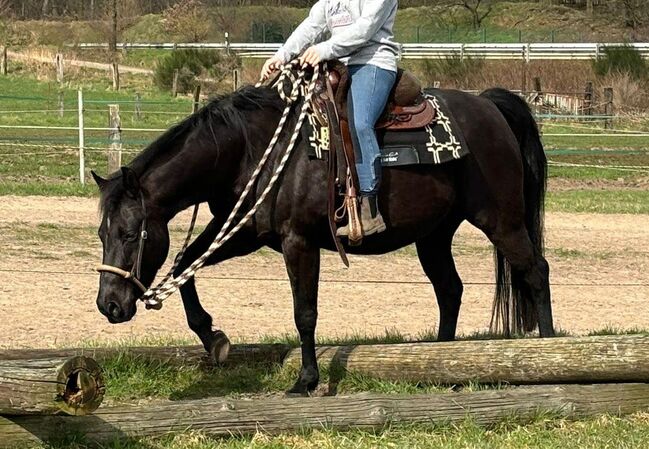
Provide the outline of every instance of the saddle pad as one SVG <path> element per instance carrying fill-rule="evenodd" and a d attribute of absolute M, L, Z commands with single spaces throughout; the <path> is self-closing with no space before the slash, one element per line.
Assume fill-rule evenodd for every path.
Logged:
<path fill-rule="evenodd" d="M 468 154 L 468 148 L 460 129 L 446 104 L 440 95 L 435 95 L 434 90 L 427 90 L 425 96 L 427 101 L 431 102 L 437 111 L 436 120 L 422 129 L 401 131 L 395 131 L 377 130 L 377 137 L 381 150 L 381 164 L 386 167 L 425 164 L 441 164 L 462 158 Z M 309 136 L 309 157 L 316 159 L 326 159 L 329 147 L 329 139 L 328 130 L 321 129 L 316 120 L 310 120 L 313 129 Z"/>

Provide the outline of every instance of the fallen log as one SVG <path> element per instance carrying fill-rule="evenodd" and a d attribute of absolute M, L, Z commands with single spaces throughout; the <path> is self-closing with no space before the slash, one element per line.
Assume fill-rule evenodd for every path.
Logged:
<path fill-rule="evenodd" d="M 45 358 L 30 360 L 0 360 L 0 415 L 50 414 L 63 413 L 74 415 L 83 415 L 91 413 L 98 408 L 103 399 L 105 387 L 100 368 L 93 359 L 81 355 L 70 358 Z"/>
<path fill-rule="evenodd" d="M 348 371 L 386 380 L 422 382 L 441 384 L 466 384 L 472 382 L 487 383 L 533 384 L 631 382 L 649 382 L 649 335 L 627 335 L 625 336 L 569 337 L 562 338 L 471 341 L 377 345 L 364 345 L 317 348 L 317 357 L 320 364 L 336 364 Z M 290 366 L 298 365 L 301 359 L 299 350 L 292 350 L 283 364 Z"/>
<path fill-rule="evenodd" d="M 412 343 L 381 345 L 319 346 L 316 351 L 320 365 L 329 364 L 333 361 L 348 371 L 383 379 L 446 384 L 465 384 L 470 382 L 524 384 L 631 382 L 649 382 L 649 335 L 626 335 L 622 336 L 570 337 L 545 339 L 536 338 L 509 340 L 464 341 L 440 343 Z M 88 355 L 101 363 L 107 359 L 124 353 L 168 363 L 214 363 L 202 346 L 175 346 L 168 347 L 100 348 L 48 350 L 0 350 L 0 360 L 13 360 Z M 284 363 L 287 367 L 300 364 L 300 351 L 284 344 L 232 345 L 226 366 L 248 363 Z"/>
<path fill-rule="evenodd" d="M 572 419 L 607 414 L 623 415 L 645 410 L 649 405 L 649 384 L 603 384 L 597 385 L 530 386 L 487 391 L 410 395 L 387 395 L 365 394 L 346 396 L 307 398 L 289 398 L 275 397 L 249 400 L 241 399 L 212 399 L 144 404 L 140 407 L 102 408 L 95 415 L 80 417 L 50 416 L 46 418 L 27 416 L 0 418 L 0 447 L 7 448 L 34 442 L 48 442 L 60 438 L 68 432 L 90 443 L 113 442 L 117 440 L 130 441 L 134 438 L 163 436 L 169 433 L 195 430 L 214 436 L 227 436 L 254 433 L 260 431 L 271 434 L 313 428 L 348 429 L 352 428 L 377 429 L 387 425 L 422 423 L 433 424 L 459 423 L 469 418 L 482 425 L 489 425 L 514 417 L 524 422 L 537 416 L 541 412 L 551 412 L 554 416 Z"/>
<path fill-rule="evenodd" d="M 22 350 L 18 349 L 0 350 L 0 360 L 18 360 L 61 357 L 70 357 L 84 355 L 92 358 L 101 364 L 105 360 L 125 354 L 163 362 L 188 364 L 197 363 L 211 365 L 216 363 L 202 346 L 193 346 L 143 347 L 87 348 L 49 349 L 32 349 Z M 281 363 L 292 347 L 285 344 L 241 344 L 231 346 L 228 358 L 224 365 L 239 365 L 245 363 Z"/>

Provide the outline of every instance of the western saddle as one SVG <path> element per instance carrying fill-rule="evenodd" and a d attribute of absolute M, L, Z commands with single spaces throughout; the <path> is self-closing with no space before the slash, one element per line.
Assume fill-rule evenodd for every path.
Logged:
<path fill-rule="evenodd" d="M 362 242 L 362 232 L 358 215 L 357 185 L 358 181 L 355 165 L 355 154 L 349 124 L 347 100 L 351 82 L 347 66 L 337 61 L 328 63 L 323 76 L 318 80 L 312 106 L 313 111 L 321 126 L 328 128 L 330 136 L 328 187 L 328 211 L 330 228 L 338 251 L 344 263 L 349 265 L 344 249 L 336 235 L 336 223 L 342 221 L 346 215 L 350 225 L 349 244 L 353 246 L 358 245 Z M 390 94 L 386 108 L 375 127 L 378 130 L 397 131 L 421 129 L 435 121 L 436 111 L 431 102 L 424 97 L 421 84 L 411 73 L 399 69 L 394 88 Z M 345 198 L 342 207 L 337 207 L 336 196 L 344 192 Z M 338 159 L 344 160 L 346 164 L 338 164 Z"/>
<path fill-rule="evenodd" d="M 411 73 L 398 68 L 396 81 L 388 99 L 388 103 L 384 112 L 376 125 L 376 129 L 397 130 L 420 129 L 434 121 L 436 111 L 430 102 L 426 101 L 423 95 L 421 82 Z M 351 82 L 348 69 L 345 65 L 339 62 L 334 62 L 329 65 L 328 78 L 334 97 L 334 102 L 340 119 L 349 122 L 347 101 Z"/>

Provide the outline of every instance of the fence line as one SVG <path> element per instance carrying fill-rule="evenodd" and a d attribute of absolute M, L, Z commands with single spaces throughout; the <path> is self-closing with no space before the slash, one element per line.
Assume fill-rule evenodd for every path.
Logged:
<path fill-rule="evenodd" d="M 131 104 L 138 106 L 145 104 L 173 104 L 173 102 L 152 101 L 148 102 L 138 99 L 134 101 L 96 100 L 84 100 L 82 91 L 77 91 L 76 108 L 63 109 L 78 114 L 78 124 L 69 126 L 29 125 L 0 125 L 0 129 L 66 131 L 71 131 L 78 135 L 74 140 L 70 139 L 70 144 L 60 139 L 58 144 L 49 144 L 44 139 L 41 144 L 35 144 L 25 143 L 22 136 L 0 139 L 0 146 L 8 148 L 16 147 L 41 151 L 12 152 L 11 150 L 0 153 L 2 157 L 21 156 L 52 156 L 77 152 L 79 160 L 79 182 L 83 185 L 85 181 L 85 157 L 86 153 L 95 154 L 108 154 L 110 142 L 106 141 L 106 146 L 96 146 L 102 144 L 100 139 L 86 137 L 86 132 L 116 132 L 120 136 L 113 143 L 119 146 L 130 142 L 122 140 L 122 133 L 165 133 L 166 128 L 144 128 L 140 127 L 124 128 L 109 125 L 105 127 L 88 126 L 84 124 L 86 114 L 91 113 L 106 112 L 100 109 L 86 109 L 87 104 L 104 105 Z M 582 133 L 577 132 L 561 133 L 545 133 L 543 137 L 600 138 L 649 138 L 649 131 L 619 130 L 603 130 L 599 133 L 594 132 Z M 582 118 L 592 123 L 599 120 L 609 123 L 618 118 L 611 115 L 600 115 L 566 116 L 554 114 L 536 114 L 537 119 L 544 120 L 570 119 L 574 120 Z M 594 165 L 561 163 L 550 161 L 552 165 L 557 166 L 579 168 L 596 168 L 625 171 L 646 172 L 648 167 L 634 166 L 600 166 Z M 57 101 L 50 98 L 34 97 L 23 97 L 0 95 L 0 101 L 4 98 L 17 99 L 25 99 L 31 101 Z M 191 112 L 146 111 L 152 114 L 158 113 L 163 114 L 187 115 Z M 122 148 L 123 153 L 134 154 L 140 152 L 141 148 Z M 45 110 L 41 109 L 29 110 L 40 113 L 47 112 L 60 113 L 60 109 Z M 26 110 L 16 110 L 13 114 L 26 114 L 33 113 Z M 553 126 L 559 126 L 557 123 L 544 123 L 544 125 Z M 145 146 L 150 140 L 142 139 L 141 143 Z M 96 145 L 86 146 L 87 140 Z M 598 128 L 581 128 L 594 131 Z M 128 111 L 121 111 L 129 114 L 138 112 Z M 137 145 L 136 141 L 132 141 L 130 145 Z M 56 136 L 49 139 L 56 140 Z"/>
<path fill-rule="evenodd" d="M 407 59 L 442 59 L 450 57 L 471 58 L 479 58 L 497 60 L 554 60 L 593 59 L 598 58 L 607 47 L 617 47 L 628 45 L 634 48 L 645 58 L 649 59 L 649 43 L 544 43 L 479 43 L 471 44 L 437 43 L 415 44 L 402 44 L 402 58 Z M 163 49 L 167 50 L 184 49 L 210 49 L 232 51 L 242 57 L 255 58 L 263 58 L 271 56 L 279 49 L 281 44 L 237 43 L 221 42 L 223 43 L 119 43 L 117 47 L 125 50 L 146 49 Z M 108 43 L 80 43 L 69 46 L 84 49 L 91 49 L 108 48 Z"/>

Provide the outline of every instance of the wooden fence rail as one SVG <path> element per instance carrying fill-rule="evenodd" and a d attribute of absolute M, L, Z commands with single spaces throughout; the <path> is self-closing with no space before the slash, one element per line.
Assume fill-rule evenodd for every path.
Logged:
<path fill-rule="evenodd" d="M 53 416 L 44 421 L 41 417 L 23 416 L 0 419 L 0 448 L 13 447 L 34 442 L 48 442 L 61 437 L 63 430 L 83 437 L 88 442 L 103 443 L 148 436 L 152 437 L 190 430 L 200 431 L 213 436 L 226 436 L 255 433 L 261 431 L 272 434 L 309 428 L 352 429 L 379 429 L 387 425 L 420 423 L 433 424 L 455 424 L 470 418 L 483 425 L 494 424 L 514 416 L 523 421 L 533 418 L 541 412 L 550 412 L 564 418 L 578 418 L 607 414 L 623 415 L 645 410 L 649 401 L 649 384 L 605 384 L 593 386 L 576 385 L 523 387 L 486 391 L 412 395 L 386 395 L 364 394 L 345 396 L 308 398 L 214 399 L 143 404 L 139 406 L 102 408 L 95 415 L 78 417 Z"/>
<path fill-rule="evenodd" d="M 567 337 L 547 339 L 534 338 L 507 340 L 465 341 L 438 343 L 412 343 L 381 345 L 319 346 L 317 352 L 319 363 L 325 365 L 334 362 L 351 372 L 388 380 L 402 380 L 446 384 L 463 384 L 471 382 L 521 384 L 636 382 L 649 382 L 649 335 L 627 335 L 623 336 Z M 284 344 L 258 345 L 232 345 L 227 365 L 255 362 L 282 363 L 288 367 L 300 364 L 300 351 Z M 175 347 L 144 347 L 127 349 L 130 354 L 171 363 L 212 363 L 201 346 Z M 0 360 L 34 359 L 44 357 L 70 357 L 76 355 L 88 355 L 100 362 L 121 353 L 126 349 L 98 348 L 93 349 L 44 350 L 40 351 L 0 350 Z"/>

